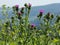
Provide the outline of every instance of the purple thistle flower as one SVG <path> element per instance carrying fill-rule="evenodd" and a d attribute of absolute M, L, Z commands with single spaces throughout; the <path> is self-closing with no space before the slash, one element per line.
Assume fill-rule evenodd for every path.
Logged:
<path fill-rule="evenodd" d="M 28 7 L 29 11 L 31 8 L 31 4 L 29 2 Z"/>
<path fill-rule="evenodd" d="M 40 15 L 36 16 L 41 18 L 43 14 L 44 10 L 42 9 L 40 11 L 39 9 L 39 14 Z"/>
<path fill-rule="evenodd" d="M 18 6 L 20 5 L 15 5 L 16 8 L 20 7 Z"/>
<path fill-rule="evenodd" d="M 28 6 L 31 7 L 31 6 L 30 2 Z"/>
<path fill-rule="evenodd" d="M 19 20 L 23 17 L 21 17 L 22 13 L 20 12 L 16 13 L 18 14 L 18 18 Z"/>
<path fill-rule="evenodd" d="M 38 12 L 43 13 L 45 11 L 42 9 Z"/>
<path fill-rule="evenodd" d="M 31 24 L 31 27 L 35 27 L 35 24 Z"/>
<path fill-rule="evenodd" d="M 15 6 L 17 13 L 19 9 L 19 5 L 15 5 Z"/>
<path fill-rule="evenodd" d="M 18 16 L 19 16 L 23 13 L 20 12 L 18 12 Z"/>

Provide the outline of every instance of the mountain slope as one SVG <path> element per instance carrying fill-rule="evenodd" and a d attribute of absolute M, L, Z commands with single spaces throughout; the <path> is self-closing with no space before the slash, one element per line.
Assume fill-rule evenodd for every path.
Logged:
<path fill-rule="evenodd" d="M 54 4 L 50 4 L 43 6 L 38 6 L 32 7 L 30 16 L 34 16 L 33 17 L 37 15 L 38 14 L 40 9 L 43 9 L 44 10 L 44 14 L 47 14 L 45 13 L 50 12 L 56 14 L 60 14 L 60 3 L 56 3 Z"/>
<path fill-rule="evenodd" d="M 37 24 L 38 26 L 39 22 L 37 19 L 37 15 L 39 14 L 39 10 L 42 9 L 44 10 L 44 14 L 48 13 L 49 12 L 54 14 L 55 15 L 59 15 L 60 13 L 60 3 L 53 3 L 55 4 L 50 4 L 42 6 L 38 6 L 32 7 L 30 15 L 30 22 L 33 23 Z"/>

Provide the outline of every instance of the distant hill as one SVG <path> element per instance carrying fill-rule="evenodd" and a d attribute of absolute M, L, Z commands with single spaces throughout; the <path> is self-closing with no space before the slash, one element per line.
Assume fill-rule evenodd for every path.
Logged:
<path fill-rule="evenodd" d="M 56 15 L 59 15 L 60 13 L 60 3 L 53 3 L 55 4 L 50 4 L 42 6 L 38 6 L 32 7 L 31 11 L 30 16 L 32 16 L 32 18 L 36 16 L 38 15 L 36 14 L 38 14 L 40 9 L 43 9 L 44 10 L 44 14 L 48 13 L 48 12 L 52 13 Z"/>
<path fill-rule="evenodd" d="M 60 14 L 60 3 L 53 3 L 55 4 L 50 4 L 42 6 L 38 6 L 32 7 L 30 15 L 30 20 L 32 23 L 39 24 L 39 21 L 36 19 L 38 14 L 39 14 L 39 10 L 42 9 L 44 10 L 44 14 L 48 13 L 49 12 L 53 14 L 58 15 Z"/>

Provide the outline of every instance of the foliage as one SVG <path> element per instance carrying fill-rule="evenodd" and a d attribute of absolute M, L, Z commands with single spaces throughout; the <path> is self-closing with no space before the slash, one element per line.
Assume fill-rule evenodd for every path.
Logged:
<path fill-rule="evenodd" d="M 57 19 L 56 19 L 55 23 L 51 25 L 50 22 L 50 21 L 53 22 L 52 19 L 53 21 L 54 15 L 49 13 L 49 12 L 45 15 L 42 14 L 44 13 L 43 10 L 40 11 L 38 17 L 37 15 L 37 19 L 41 22 L 39 25 L 39 30 L 35 24 L 30 24 L 29 21 L 29 15 L 31 8 L 31 4 L 29 3 L 28 5 L 27 3 L 23 5 L 26 7 L 19 8 L 19 5 L 16 5 L 12 7 L 13 13 L 11 13 L 15 15 L 10 18 L 8 18 L 8 16 L 7 9 L 5 5 L 2 6 L 3 10 L 2 11 L 3 16 L 7 17 L 1 20 L 0 21 L 0 45 L 60 45 L 60 16 L 56 16 Z M 44 23 L 44 24 L 40 21 L 42 20 Z M 8 11 L 10 9 L 8 6 Z M 42 18 L 43 16 L 43 20 Z"/>

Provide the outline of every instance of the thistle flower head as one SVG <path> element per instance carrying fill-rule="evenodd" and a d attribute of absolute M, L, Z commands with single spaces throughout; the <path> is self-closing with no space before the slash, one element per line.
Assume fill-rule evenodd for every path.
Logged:
<path fill-rule="evenodd" d="M 41 18 L 43 14 L 44 10 L 42 9 L 40 11 L 39 9 L 39 14 L 40 15 L 36 16 Z"/>
<path fill-rule="evenodd" d="M 28 6 L 31 7 L 31 6 L 30 2 Z"/>
<path fill-rule="evenodd" d="M 15 5 L 15 8 L 18 13 L 19 7 L 19 5 Z"/>
<path fill-rule="evenodd" d="M 43 14 L 44 10 L 42 9 L 38 11 L 41 13 L 42 12 Z"/>
<path fill-rule="evenodd" d="M 24 7 L 22 7 L 20 11 L 23 15 L 24 12 Z"/>
<path fill-rule="evenodd" d="M 18 16 L 19 16 L 23 13 L 20 12 L 18 12 Z"/>
<path fill-rule="evenodd" d="M 16 8 L 20 7 L 18 6 L 20 5 L 15 5 Z"/>
<path fill-rule="evenodd" d="M 22 13 L 20 12 L 16 13 L 18 14 L 18 18 L 19 20 L 23 17 L 21 17 Z"/>
<path fill-rule="evenodd" d="M 31 24 L 31 27 L 35 27 L 35 24 Z"/>

